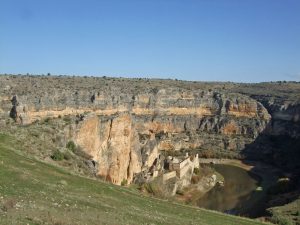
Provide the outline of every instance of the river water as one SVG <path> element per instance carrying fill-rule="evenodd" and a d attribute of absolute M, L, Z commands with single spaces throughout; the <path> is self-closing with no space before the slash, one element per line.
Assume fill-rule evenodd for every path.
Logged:
<path fill-rule="evenodd" d="M 256 190 L 259 185 L 259 178 L 256 176 L 241 168 L 235 166 L 225 165 L 212 165 L 216 171 L 222 174 L 225 180 L 225 185 L 222 187 L 217 185 L 213 189 L 208 192 L 202 197 L 197 202 L 198 206 L 203 208 L 215 210 L 231 214 L 247 216 L 251 217 L 255 217 L 261 214 L 262 209 L 261 208 L 262 195 Z"/>

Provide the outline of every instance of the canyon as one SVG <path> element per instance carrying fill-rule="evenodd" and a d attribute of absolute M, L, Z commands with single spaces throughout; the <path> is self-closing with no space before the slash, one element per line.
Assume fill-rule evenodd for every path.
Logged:
<path fill-rule="evenodd" d="M 245 95 L 226 93 L 219 90 L 188 90 L 181 88 L 166 87 L 160 89 L 156 88 L 136 93 L 127 93 L 122 90 L 111 89 L 103 90 L 61 90 L 54 85 L 49 92 L 41 93 L 32 92 L 23 94 L 18 92 L 8 80 L 3 77 L 1 83 L 6 91 L 1 96 L 1 111 L 4 118 L 9 115 L 18 123 L 23 125 L 30 124 L 38 120 L 68 116 L 81 116 L 78 124 L 71 124 L 67 130 L 66 135 L 91 156 L 98 166 L 96 174 L 107 180 L 120 185 L 124 179 L 131 184 L 135 175 L 150 168 L 162 150 L 169 151 L 178 151 L 184 149 L 191 149 L 220 150 L 238 153 L 255 140 L 257 136 L 265 130 L 271 118 L 266 108 L 259 102 Z M 39 78 L 31 77 L 32 82 L 36 82 L 40 89 L 46 89 L 45 84 Z"/>
<path fill-rule="evenodd" d="M 70 128 L 66 129 L 66 135 L 78 145 L 98 163 L 98 174 L 111 182 L 119 184 L 126 179 L 130 184 L 133 180 L 134 175 L 150 168 L 162 150 L 171 151 L 178 151 L 186 149 L 200 149 L 207 152 L 221 152 L 225 154 L 238 154 L 244 151 L 256 154 L 260 156 L 273 154 L 274 150 L 267 146 L 252 145 L 260 140 L 262 136 L 274 137 L 287 136 L 297 141 L 300 133 L 299 123 L 300 113 L 299 98 L 289 95 L 284 98 L 260 92 L 266 92 L 259 84 L 255 86 L 220 83 L 187 82 L 183 81 L 138 79 L 134 80 L 117 78 L 58 77 L 40 76 L 1 76 L 0 111 L 0 117 L 4 120 L 10 115 L 17 123 L 25 125 L 47 118 L 55 118 L 67 116 L 76 116 L 81 118 L 77 124 L 70 124 Z M 299 90 L 299 84 L 289 84 L 295 87 L 289 91 L 293 94 Z M 288 84 L 274 83 L 272 89 L 281 88 Z M 132 82 L 136 84 L 133 88 Z"/>
<path fill-rule="evenodd" d="M 0 122 L 1 130 L 15 136 L 31 149 L 32 154 L 47 162 L 53 163 L 53 153 L 58 152 L 67 159 L 74 158 L 76 153 L 82 160 L 62 162 L 58 164 L 72 170 L 77 167 L 79 171 L 90 170 L 88 174 L 118 185 L 136 183 L 142 177 L 162 175 L 164 171 L 163 163 L 166 156 L 183 156 L 187 153 L 200 158 L 226 158 L 244 160 L 254 160 L 270 164 L 281 169 L 293 187 L 293 189 L 278 195 L 284 196 L 285 203 L 273 201 L 271 207 L 291 202 L 298 198 L 300 169 L 298 161 L 300 154 L 300 84 L 296 82 L 274 82 L 254 84 L 242 84 L 227 82 L 204 82 L 152 79 L 134 79 L 99 77 L 7 75 L 0 75 Z M 165 179 L 175 175 L 174 171 L 165 170 Z M 69 143 L 73 143 L 77 150 L 73 153 L 68 150 Z"/>

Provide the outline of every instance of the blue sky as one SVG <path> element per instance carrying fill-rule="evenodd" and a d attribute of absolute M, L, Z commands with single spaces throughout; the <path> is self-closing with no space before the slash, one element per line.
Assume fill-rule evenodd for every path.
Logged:
<path fill-rule="evenodd" d="M 300 0 L 118 0 L 0 0 L 0 73 L 65 74 L 134 77 L 149 77 L 174 78 L 188 80 L 254 82 L 277 80 L 300 80 Z"/>

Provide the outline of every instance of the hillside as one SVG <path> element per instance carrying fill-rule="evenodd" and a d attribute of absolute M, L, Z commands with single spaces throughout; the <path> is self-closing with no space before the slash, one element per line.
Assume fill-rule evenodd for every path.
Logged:
<path fill-rule="evenodd" d="M 245 224 L 263 224 L 257 221 L 223 214 L 193 207 L 181 205 L 166 201 L 143 196 L 134 190 L 113 185 L 73 175 L 72 174 L 54 166 L 46 164 L 35 159 L 23 155 L 24 150 L 21 143 L 11 137 L 1 134 L 0 139 L 0 224 L 54 224 L 58 225 L 71 224 L 160 224 L 232 224 L 240 225 Z"/>

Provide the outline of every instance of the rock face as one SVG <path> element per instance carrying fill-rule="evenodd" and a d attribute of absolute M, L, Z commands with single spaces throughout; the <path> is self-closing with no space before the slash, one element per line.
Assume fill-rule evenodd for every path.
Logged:
<path fill-rule="evenodd" d="M 185 83 L 181 85 L 185 88 L 173 87 L 160 87 L 153 85 L 147 88 L 131 89 L 122 88 L 121 84 L 114 86 L 97 86 L 104 79 L 95 80 L 94 84 L 84 86 L 84 82 L 75 85 L 73 79 L 69 78 L 72 85 L 59 87 L 50 87 L 43 83 L 43 78 L 33 77 L 29 80 L 37 86 L 37 92 L 22 92 L 10 76 L 0 77 L 1 85 L 6 89 L 0 93 L 0 118 L 7 118 L 9 114 L 17 123 L 26 124 L 49 117 L 79 116 L 83 118 L 77 124 L 71 138 L 88 154 L 98 163 L 98 175 L 116 184 L 120 184 L 124 181 L 131 182 L 136 174 L 150 169 L 162 150 L 174 151 L 184 149 L 195 149 L 237 152 L 244 150 L 246 145 L 253 143 L 259 135 L 269 127 L 271 116 L 266 108 L 258 100 L 245 95 L 214 88 L 210 89 L 189 88 Z M 289 116 L 286 114 L 282 115 L 277 111 L 272 113 L 274 118 L 287 118 L 293 121 L 299 121 L 299 111 L 297 107 Z M 59 82 L 67 78 L 56 78 L 50 81 L 59 86 Z M 28 79 L 17 76 L 17 80 Z M 39 91 L 44 87 L 48 91 Z M 273 125 L 274 133 L 277 128 Z"/>
<path fill-rule="evenodd" d="M 74 140 L 80 146 L 99 163 L 99 175 L 112 182 L 118 184 L 125 180 L 131 182 L 135 174 L 150 168 L 159 154 L 160 150 L 169 150 L 192 149 L 203 147 L 211 147 L 216 144 L 221 148 L 235 150 L 242 149 L 246 143 L 254 139 L 265 127 L 269 119 L 268 113 L 261 104 L 243 96 L 238 99 L 234 99 L 214 93 L 209 93 L 205 96 L 199 96 L 197 92 L 190 92 L 189 95 L 181 91 L 170 89 L 160 90 L 155 96 L 154 94 L 131 96 L 132 104 L 118 103 L 123 106 L 121 111 L 116 111 L 108 106 L 113 113 L 108 113 L 106 109 L 93 108 L 93 112 L 78 124 L 78 128 Z M 213 142 L 208 138 L 216 138 L 221 137 Z M 113 98 L 108 96 L 102 99 Z M 90 104 L 95 104 L 96 99 Z M 75 113 L 79 112 L 74 108 Z M 33 111 L 32 115 L 36 115 Z"/>
<path fill-rule="evenodd" d="M 262 160 L 268 163 L 273 164 L 286 170 L 297 176 L 300 176 L 300 169 L 298 160 L 300 156 L 300 107 L 300 97 L 295 101 L 289 101 L 282 99 L 275 99 L 278 101 L 274 101 L 270 96 L 255 95 L 254 98 L 263 103 L 270 113 L 272 119 L 262 134 L 244 150 L 245 154 L 250 158 L 257 160 Z"/>

